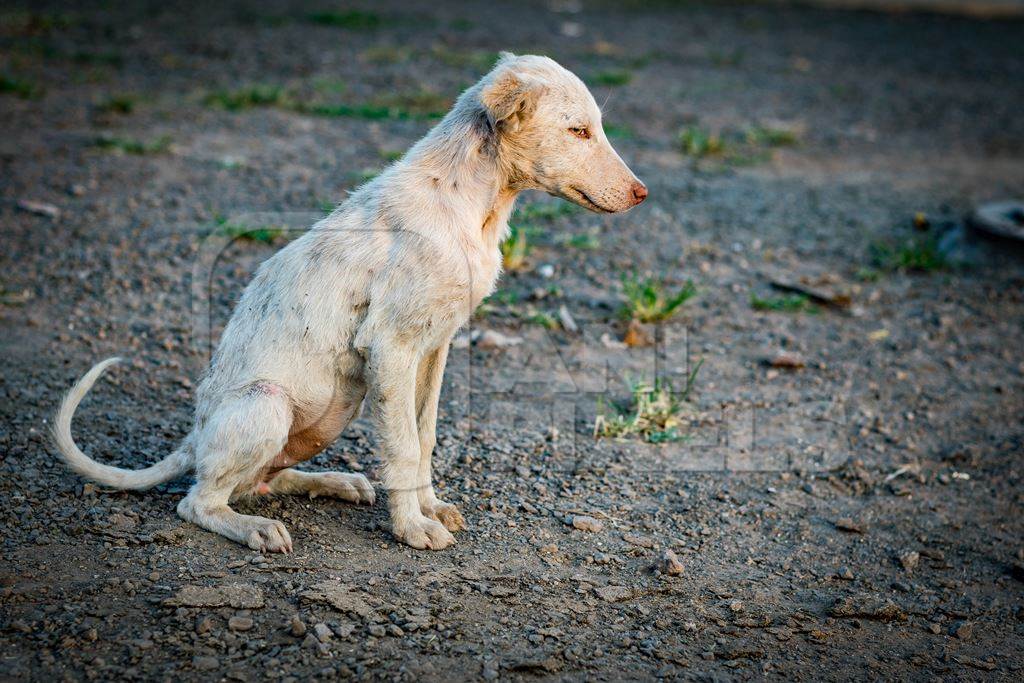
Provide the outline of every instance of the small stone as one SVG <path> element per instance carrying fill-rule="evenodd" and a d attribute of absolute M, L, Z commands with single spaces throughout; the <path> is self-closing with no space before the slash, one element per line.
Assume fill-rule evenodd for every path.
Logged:
<path fill-rule="evenodd" d="M 307 631 L 307 627 L 298 615 L 293 615 L 289 623 L 289 626 L 291 634 L 296 637 L 302 637 L 306 635 Z"/>
<path fill-rule="evenodd" d="M 733 612 L 739 612 L 744 610 L 745 606 L 743 602 L 739 600 L 735 600 L 729 603 L 729 609 Z"/>
<path fill-rule="evenodd" d="M 939 635 L 941 632 L 941 624 L 932 622 L 928 624 L 928 631 L 935 635 Z"/>
<path fill-rule="evenodd" d="M 377 624 L 373 624 L 368 627 L 368 632 L 373 636 L 378 637 L 382 637 L 386 635 L 386 629 L 381 625 Z"/>
<path fill-rule="evenodd" d="M 666 549 L 662 557 L 660 568 L 663 573 L 672 576 L 676 576 L 681 575 L 684 571 L 684 567 L 674 552 L 670 549 Z"/>
<path fill-rule="evenodd" d="M 321 622 L 313 626 L 313 633 L 319 642 L 323 643 L 332 639 L 333 633 L 327 625 Z"/>
<path fill-rule="evenodd" d="M 598 587 L 594 589 L 595 594 L 604 601 L 609 602 L 617 602 L 622 601 L 628 598 L 632 595 L 632 591 L 628 588 L 623 586 L 610 585 L 608 586 Z"/>
<path fill-rule="evenodd" d="M 856 522 L 851 518 L 845 517 L 836 520 L 834 524 L 837 529 L 842 531 L 861 534 L 864 534 L 864 526 L 861 524 Z"/>
<path fill-rule="evenodd" d="M 228 628 L 233 631 L 240 632 L 248 631 L 252 629 L 254 625 L 254 621 L 252 618 L 245 616 L 232 616 L 228 621 Z"/>
<path fill-rule="evenodd" d="M 802 356 L 795 352 L 783 351 L 778 353 L 773 357 L 769 361 L 770 366 L 775 368 L 796 369 L 804 368 L 806 364 Z"/>
<path fill-rule="evenodd" d="M 388 633 L 393 636 L 398 637 L 406 635 L 402 628 L 394 624 L 390 624 L 387 628 Z"/>
<path fill-rule="evenodd" d="M 917 566 L 921 555 L 915 551 L 910 551 L 899 556 L 899 562 L 905 571 L 912 572 Z"/>
<path fill-rule="evenodd" d="M 211 671 L 219 668 L 219 661 L 216 657 L 210 656 L 195 656 L 192 661 L 194 668 L 199 671 Z"/>
<path fill-rule="evenodd" d="M 973 634 L 973 623 L 966 621 L 958 621 L 951 626 L 950 633 L 959 639 L 965 641 L 970 640 Z"/>
<path fill-rule="evenodd" d="M 161 576 L 159 572 L 154 571 L 149 574 L 147 578 L 151 582 L 155 582 L 159 580 L 160 576 Z"/>
<path fill-rule="evenodd" d="M 566 520 L 568 524 L 572 526 L 576 529 L 595 533 L 600 532 L 603 528 L 603 524 L 598 520 L 593 517 L 584 515 L 575 515 L 570 517 Z"/>
<path fill-rule="evenodd" d="M 477 348 L 484 349 L 501 349 L 521 344 L 524 340 L 520 337 L 505 335 L 494 330 L 488 330 L 481 333 L 476 342 Z"/>
<path fill-rule="evenodd" d="M 213 617 L 207 615 L 198 617 L 195 623 L 195 632 L 201 635 L 210 632 L 213 628 L 215 624 Z"/>

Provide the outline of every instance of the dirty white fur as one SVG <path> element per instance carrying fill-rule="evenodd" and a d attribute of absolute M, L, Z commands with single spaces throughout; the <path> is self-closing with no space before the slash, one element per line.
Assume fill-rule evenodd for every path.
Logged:
<path fill-rule="evenodd" d="M 269 492 L 335 496 L 355 502 L 373 503 L 374 490 L 361 474 L 296 472 L 287 468 L 318 453 L 335 439 L 364 402 L 378 430 L 394 535 L 415 548 L 442 549 L 455 541 L 450 531 L 466 528 L 458 509 L 438 499 L 431 484 L 430 456 L 434 447 L 438 400 L 450 339 L 494 285 L 502 267 L 499 248 L 516 195 L 524 189 L 539 189 L 599 212 L 622 212 L 643 200 L 647 191 L 613 150 L 602 129 L 600 111 L 582 81 L 547 57 L 503 55 L 491 72 L 461 95 L 451 112 L 398 162 L 353 194 L 329 216 L 262 264 L 242 296 L 198 391 L 194 428 L 172 455 L 147 469 L 130 471 L 99 464 L 81 452 L 72 439 L 70 425 L 76 406 L 101 373 L 118 359 L 107 359 L 90 370 L 67 395 L 55 419 L 54 438 L 66 462 L 83 476 L 116 488 L 145 489 L 194 468 L 197 482 L 177 508 L 183 518 L 258 550 L 289 552 L 293 545 L 287 530 L 279 521 L 235 513 L 227 504 L 234 496 Z"/>

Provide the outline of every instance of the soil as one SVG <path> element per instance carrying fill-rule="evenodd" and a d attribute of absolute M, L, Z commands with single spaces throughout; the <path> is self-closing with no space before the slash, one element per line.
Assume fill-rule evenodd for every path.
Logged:
<path fill-rule="evenodd" d="M 356 14 L 293 3 L 6 5 L 0 24 L 0 123 L 2 392 L 0 542 L 0 676 L 7 680 L 509 679 L 1019 679 L 1024 662 L 1024 516 L 1022 512 L 1024 265 L 1019 251 L 973 238 L 962 219 L 978 203 L 1024 196 L 1024 23 L 927 14 L 892 14 L 736 3 L 499 3 L 376 4 Z M 547 53 L 591 82 L 616 148 L 651 189 L 647 203 L 620 217 L 554 210 L 554 199 L 522 197 L 532 249 L 472 327 L 523 339 L 519 345 L 458 345 L 447 371 L 435 461 L 441 496 L 459 505 L 470 526 L 446 552 L 414 552 L 389 536 L 384 491 L 373 509 L 323 499 L 275 498 L 240 503 L 237 509 L 281 519 L 296 542 L 294 555 L 264 557 L 175 517 L 187 479 L 138 494 L 104 490 L 67 473 L 47 440 L 48 422 L 62 393 L 95 361 L 116 354 L 128 360 L 99 383 L 75 416 L 76 441 L 101 461 L 137 469 L 166 455 L 189 428 L 192 392 L 214 339 L 253 268 L 288 238 L 217 240 L 224 225 L 304 227 L 433 125 L 427 114 L 479 77 L 498 50 Z M 676 441 L 594 439 L 594 416 L 629 398 L 626 381 L 666 376 L 678 384 L 696 371 Z M 654 347 L 623 347 L 621 274 L 635 272 L 698 288 L 674 319 L 651 330 Z M 373 434 L 362 419 L 307 467 L 378 472 Z M 253 84 L 281 86 L 260 106 L 217 107 L 207 95 Z M 751 300 L 783 296 L 772 280 L 832 293 L 777 310 L 756 310 Z M 294 101 L 374 105 L 378 110 L 315 112 Z M 725 151 L 693 140 L 719 131 Z"/>

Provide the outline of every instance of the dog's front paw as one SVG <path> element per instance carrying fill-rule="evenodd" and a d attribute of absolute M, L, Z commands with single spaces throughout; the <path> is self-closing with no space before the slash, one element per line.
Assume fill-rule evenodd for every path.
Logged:
<path fill-rule="evenodd" d="M 308 494 L 311 499 L 321 496 L 333 497 L 353 503 L 373 505 L 375 501 L 375 493 L 372 485 L 364 475 L 356 473 L 332 472 L 327 472 L 318 475 L 317 479 L 310 488 Z"/>
<path fill-rule="evenodd" d="M 396 524 L 393 531 L 396 538 L 402 542 L 416 549 L 423 549 L 440 550 L 455 543 L 455 539 L 444 525 L 432 519 L 422 516 L 407 521 L 400 525 Z"/>
<path fill-rule="evenodd" d="M 429 511 L 424 510 L 425 515 L 440 522 L 447 530 L 452 532 L 466 530 L 468 526 L 457 507 L 453 504 L 436 501 L 431 507 Z"/>

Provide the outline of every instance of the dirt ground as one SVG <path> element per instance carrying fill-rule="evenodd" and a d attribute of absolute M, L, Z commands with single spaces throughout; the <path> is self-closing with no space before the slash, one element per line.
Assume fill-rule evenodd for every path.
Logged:
<path fill-rule="evenodd" d="M 0 16 L 0 188 L 2 192 L 0 476 L 0 675 L 5 680 L 233 680 L 343 678 L 411 680 L 832 679 L 1020 679 L 1024 665 L 1024 519 L 1022 512 L 1024 261 L 1019 250 L 975 239 L 960 226 L 978 202 L 1024 196 L 1024 23 L 926 14 L 889 14 L 753 4 L 498 2 L 372 5 L 356 11 L 328 3 L 196 3 L 6 4 Z M 239 508 L 283 520 L 295 541 L 294 555 L 266 557 L 179 521 L 174 510 L 187 479 L 140 494 L 103 490 L 64 471 L 45 435 L 60 394 L 97 359 L 122 354 L 127 361 L 101 381 L 79 411 L 73 429 L 80 446 L 101 461 L 136 468 L 165 456 L 189 428 L 192 393 L 216 335 L 253 268 L 288 239 L 277 226 L 303 228 L 423 134 L 460 89 L 478 79 L 501 49 L 549 54 L 590 82 L 615 145 L 651 190 L 647 203 L 622 217 L 568 211 L 543 196 L 523 196 L 517 220 L 532 245 L 522 270 L 508 274 L 472 326 L 524 340 L 506 348 L 458 344 L 446 376 L 435 462 L 442 496 L 459 504 L 471 528 L 443 553 L 414 552 L 389 536 L 385 498 L 369 509 L 321 499 L 260 499 Z M 637 378 L 683 380 L 696 370 L 680 440 L 657 444 L 593 438 L 593 420 Z M 623 347 L 621 274 L 635 272 L 697 286 L 697 295 L 655 333 L 654 347 Z M 362 419 L 309 467 L 378 471 L 372 434 Z M 837 304 L 791 297 L 770 285 L 781 278 L 841 293 Z M 803 368 L 770 367 L 781 351 L 799 355 Z M 264 230 L 226 245 L 215 236 L 240 228 Z"/>

